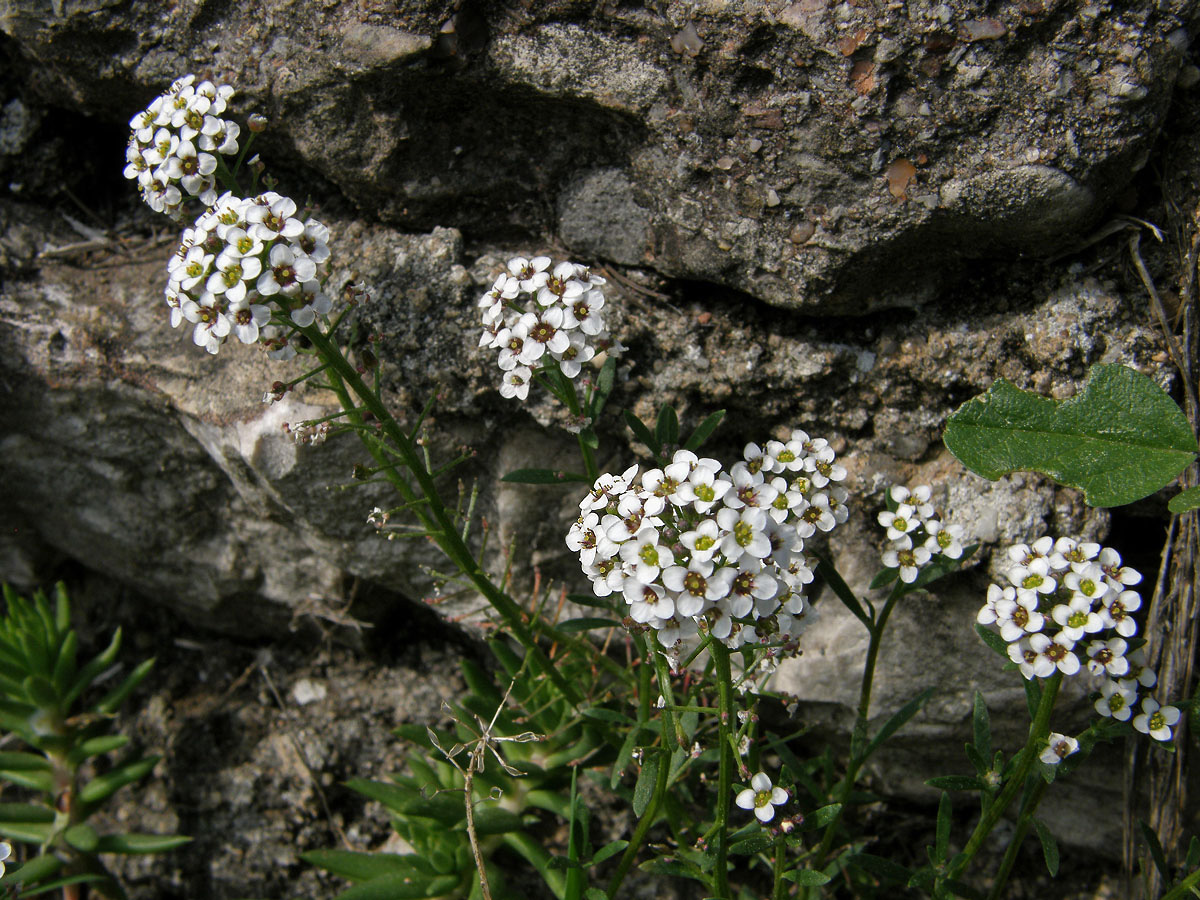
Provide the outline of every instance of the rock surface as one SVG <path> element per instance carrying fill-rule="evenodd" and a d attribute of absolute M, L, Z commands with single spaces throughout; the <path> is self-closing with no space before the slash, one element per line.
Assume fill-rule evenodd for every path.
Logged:
<path fill-rule="evenodd" d="M 851 473 L 855 515 L 835 551 L 855 587 L 870 582 L 879 545 L 873 516 L 889 484 L 931 482 L 985 549 L 1043 532 L 1105 535 L 1110 518 L 1040 480 L 1015 475 L 992 485 L 963 474 L 938 439 L 947 414 L 1000 377 L 1058 398 L 1072 395 L 1093 362 L 1126 362 L 1167 382 L 1167 358 L 1127 254 L 1128 211 L 1164 224 L 1170 213 L 1145 175 L 1175 104 L 1197 104 L 1187 43 L 1196 23 L 1192 4 L 1133 2 L 1116 12 L 1083 1 L 1037 0 L 994 7 L 966 0 L 886 5 L 825 2 L 521 3 L 253 4 L 0 0 L 0 523 L 0 578 L 30 586 L 76 564 L 126 585 L 215 641 L 252 638 L 285 645 L 296 620 L 385 619 L 355 586 L 382 585 L 412 600 L 437 597 L 439 560 L 419 541 L 382 542 L 364 520 L 385 495 L 372 486 L 344 488 L 363 452 L 351 439 L 298 448 L 281 425 L 331 407 L 321 393 L 300 390 L 274 406 L 259 402 L 272 381 L 302 372 L 231 343 L 213 360 L 168 326 L 161 293 L 175 228 L 138 205 L 118 171 L 128 118 L 185 70 L 237 85 L 236 112 L 264 111 L 273 123 L 256 147 L 289 194 L 312 197 L 333 231 L 335 286 L 362 282 L 372 299 L 354 314 L 362 332 L 379 332 L 388 397 L 409 421 L 436 395 L 428 436 L 436 453 L 477 452 L 460 476 L 480 486 L 479 505 L 519 579 L 576 577 L 562 538 L 578 492 L 495 484 L 501 473 L 573 453 L 562 415 L 541 396 L 524 405 L 498 397 L 495 362 L 478 351 L 478 298 L 510 255 L 543 251 L 596 264 L 605 273 L 612 331 L 627 348 L 610 408 L 628 407 L 645 419 L 669 401 L 687 425 L 725 407 L 711 453 L 731 461 L 744 445 L 799 426 L 830 438 Z M 1017 742 L 1018 689 L 981 652 L 969 625 L 986 585 L 987 562 L 898 612 L 884 652 L 875 707 L 882 718 L 930 684 L 938 695 L 880 771 L 880 789 L 929 801 L 923 778 L 959 769 L 973 691 L 985 690 L 1008 743 Z M 864 638 L 827 597 L 800 660 L 784 676 L 820 733 L 839 741 L 853 707 Z M 1102 850 L 1116 846 L 1117 813 L 1082 826 L 1059 814 L 1059 840 Z M 191 897 L 238 897 L 262 860 L 221 857 L 222 876 Z M 605 468 L 622 469 L 642 450 L 613 421 L 600 426 Z M 255 763 L 245 760 L 214 770 L 216 793 L 251 789 Z M 1174 247 L 1154 248 L 1148 234 L 1141 250 L 1163 284 L 1175 276 Z M 1125 538 L 1157 527 L 1155 506 L 1138 509 L 1112 524 Z M 346 661 L 327 696 L 341 697 L 370 672 Z M 198 787 L 178 774 L 163 813 Z M 1111 798 L 1121 785 L 1115 761 L 1096 782 Z M 369 752 L 318 769 L 344 778 Z M 1157 547 L 1144 535 L 1135 544 L 1149 574 Z M 269 842 L 290 866 L 286 823 Z M 211 817 L 211 836 L 246 810 Z M 452 617 L 472 604 L 443 602 Z"/>

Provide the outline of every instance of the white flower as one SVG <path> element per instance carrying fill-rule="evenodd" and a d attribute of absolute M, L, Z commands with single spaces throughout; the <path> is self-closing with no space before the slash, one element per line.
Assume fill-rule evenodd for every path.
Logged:
<path fill-rule="evenodd" d="M 1154 699 L 1147 697 L 1142 700 L 1142 712 L 1133 718 L 1132 724 L 1135 729 L 1150 736 L 1157 741 L 1164 742 L 1171 740 L 1172 735 L 1171 728 L 1180 720 L 1180 713 L 1177 708 L 1170 706 L 1161 706 Z"/>
<path fill-rule="evenodd" d="M 12 856 L 12 845 L 6 841 L 0 841 L 0 877 L 3 877 L 6 870 L 5 862 Z"/>
<path fill-rule="evenodd" d="M 769 777 L 764 772 L 758 772 L 751 780 L 751 787 L 740 791 L 735 798 L 736 805 L 741 808 L 754 811 L 756 817 L 762 822 L 769 822 L 773 818 L 775 806 L 780 806 L 788 801 L 788 793 L 781 788 L 773 786 Z"/>
<path fill-rule="evenodd" d="M 1118 677 L 1127 674 L 1129 670 L 1129 664 L 1125 656 L 1127 642 L 1120 638 L 1114 638 L 1109 640 L 1092 640 L 1087 647 L 1087 653 L 1089 660 L 1087 664 L 1089 671 L 1096 675 L 1108 674 L 1109 676 Z"/>
<path fill-rule="evenodd" d="M 1137 702 L 1137 688 L 1123 680 L 1119 681 L 1110 679 L 1102 684 L 1100 689 L 1101 697 L 1095 701 L 1094 707 L 1101 716 L 1114 718 L 1120 721 L 1126 721 L 1130 719 L 1133 705 Z"/>
<path fill-rule="evenodd" d="M 896 541 L 920 527 L 921 523 L 915 508 L 906 504 L 901 504 L 894 512 L 886 510 L 880 512 L 877 517 L 879 524 L 887 529 L 887 536 L 890 541 Z"/>
<path fill-rule="evenodd" d="M 901 539 L 892 541 L 882 555 L 882 563 L 887 568 L 899 568 L 899 579 L 906 584 L 911 584 L 916 580 L 919 569 L 930 561 L 931 555 L 929 551 L 923 547 L 914 547 L 911 538 L 905 534 Z"/>
<path fill-rule="evenodd" d="M 517 366 L 511 370 L 505 373 L 503 383 L 500 388 L 500 395 L 507 398 L 515 397 L 522 400 L 528 396 L 529 382 L 532 377 L 532 373 L 529 367 L 523 366 Z"/>
<path fill-rule="evenodd" d="M 1079 745 L 1077 739 L 1053 732 L 1048 735 L 1047 744 L 1039 756 L 1040 761 L 1048 765 L 1056 765 L 1064 759 L 1078 750 Z"/>
<path fill-rule="evenodd" d="M 937 519 L 930 519 L 924 522 L 924 529 L 928 536 L 923 546 L 932 553 L 939 553 L 950 559 L 960 559 L 964 551 L 962 543 L 963 527 L 958 525 L 949 525 Z"/>

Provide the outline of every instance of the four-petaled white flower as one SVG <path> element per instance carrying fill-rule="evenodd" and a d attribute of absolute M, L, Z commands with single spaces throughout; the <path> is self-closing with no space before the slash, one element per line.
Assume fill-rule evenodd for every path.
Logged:
<path fill-rule="evenodd" d="M 1047 765 L 1057 765 L 1063 760 L 1078 750 L 1079 744 L 1077 739 L 1061 734 L 1052 732 L 1048 735 L 1046 747 L 1040 752 L 1039 759 Z"/>
<path fill-rule="evenodd" d="M 1152 698 L 1147 697 L 1142 700 L 1142 713 L 1133 717 L 1132 724 L 1135 729 L 1158 741 L 1163 742 L 1169 741 L 1172 736 L 1171 727 L 1177 724 L 1180 718 L 1180 713 L 1178 709 L 1172 706 L 1162 706 Z"/>
<path fill-rule="evenodd" d="M 769 777 L 762 771 L 752 777 L 750 787 L 740 791 L 735 798 L 736 805 L 743 809 L 752 810 L 759 821 L 765 823 L 771 821 L 774 815 L 774 807 L 783 805 L 789 798 L 786 790 L 773 785 Z"/>

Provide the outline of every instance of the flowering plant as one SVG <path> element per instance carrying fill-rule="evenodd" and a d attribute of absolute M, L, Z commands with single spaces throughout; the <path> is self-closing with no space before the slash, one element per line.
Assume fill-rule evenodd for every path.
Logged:
<path fill-rule="evenodd" d="M 478 346 L 497 352 L 502 397 L 521 400 L 538 384 L 562 404 L 579 445 L 582 472 L 527 468 L 506 475 L 507 482 L 591 484 L 566 535 L 591 592 L 561 595 L 560 610 L 587 606 L 596 615 L 545 615 L 543 595 L 515 596 L 511 573 L 489 571 L 473 503 L 447 503 L 439 479 L 467 457 L 436 464 L 420 436 L 431 402 L 414 425 L 401 426 L 379 391 L 382 362 L 371 345 L 348 349 L 339 330 L 366 292 L 352 287 L 339 309 L 326 292 L 333 265 L 330 230 L 282 193 L 257 191 L 258 163 L 250 191 L 238 182 L 250 138 L 238 149 L 239 128 L 222 118 L 233 91 L 187 76 L 133 120 L 126 172 L 154 208 L 180 218 L 192 194 L 207 207 L 185 231 L 165 276 L 171 323 L 189 322 L 194 343 L 215 354 L 230 334 L 278 359 L 309 358 L 311 369 L 264 392 L 271 403 L 305 381 L 334 393 L 342 412 L 287 426 L 296 438 L 313 442 L 355 433 L 375 463 L 369 470 L 396 490 L 400 505 L 366 517 L 381 533 L 425 537 L 450 560 L 453 578 L 486 600 L 501 630 L 489 641 L 501 679 L 467 665 L 468 696 L 450 706 L 451 730 L 401 730 L 413 746 L 408 775 L 351 786 L 385 805 L 414 852 L 382 856 L 338 851 L 308 854 L 310 862 L 357 883 L 341 897 L 509 895 L 498 860 L 509 850 L 537 870 L 551 893 L 562 900 L 616 900 L 631 870 L 693 879 L 714 897 L 787 896 L 794 885 L 809 898 L 835 879 L 863 897 L 912 886 L 940 898 L 968 890 L 960 879 L 1019 791 L 1032 791 L 991 891 L 1001 891 L 1044 787 L 1028 785 L 1032 773 L 1048 782 L 1070 770 L 1115 721 L 1166 741 L 1180 713 L 1147 697 L 1132 716 L 1138 685 L 1148 687 L 1130 640 L 1138 577 L 1110 552 L 1078 542 L 1038 540 L 1014 556 L 1009 586 L 994 587 L 978 620 L 1001 630 L 979 632 L 1028 680 L 1033 716 L 1028 743 L 1005 765 L 991 753 L 986 704 L 976 696 L 975 779 L 932 779 L 935 787 L 980 791 L 982 817 L 962 853 L 949 855 L 950 795 L 944 792 L 929 865 L 910 868 L 866 852 L 848 811 L 865 796 L 856 788 L 865 764 L 933 695 L 924 690 L 871 734 L 873 676 L 889 618 L 901 599 L 959 570 L 978 548 L 934 508 L 932 487 L 893 486 L 878 519 L 889 541 L 869 590 L 887 590 L 880 606 L 851 589 L 824 544 L 850 513 L 848 474 L 827 441 L 797 428 L 745 448 L 731 467 L 700 452 L 724 414 L 713 413 L 682 441 L 676 411 L 664 406 L 652 427 L 626 410 L 623 420 L 653 459 L 612 474 L 599 471 L 597 421 L 614 393 L 619 343 L 606 330 L 605 278 L 585 265 L 538 255 L 513 257 L 478 302 L 484 327 Z M 790 739 L 764 724 L 760 711 L 773 703 L 794 712 L 799 700 L 772 689 L 772 674 L 799 650 L 822 589 L 838 599 L 869 633 L 848 757 L 840 769 L 829 752 L 803 760 Z M 1076 738 L 1048 730 L 1058 684 L 1085 666 L 1107 680 L 1095 707 L 1106 722 Z M 628 802 L 634 819 L 626 834 L 595 850 L 579 779 Z M 549 849 L 534 838 L 542 814 L 554 817 L 563 837 Z M 412 523 L 399 531 L 389 520 L 402 514 Z"/>

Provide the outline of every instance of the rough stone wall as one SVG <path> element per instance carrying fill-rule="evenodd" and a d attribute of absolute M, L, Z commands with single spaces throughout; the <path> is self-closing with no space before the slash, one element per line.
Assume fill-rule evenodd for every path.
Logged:
<path fill-rule="evenodd" d="M 236 112 L 265 112 L 273 123 L 257 147 L 288 193 L 316 201 L 333 231 L 335 285 L 362 280 L 373 298 L 359 313 L 362 328 L 383 332 L 386 384 L 397 409 L 412 417 L 436 393 L 432 438 L 440 452 L 468 446 L 479 454 L 462 476 L 481 484 L 480 506 L 526 581 L 533 566 L 563 579 L 571 572 L 562 537 L 577 499 L 570 490 L 495 487 L 496 475 L 572 449 L 550 404 L 501 400 L 493 361 L 477 351 L 478 298 L 510 254 L 546 251 L 604 267 L 613 330 L 628 348 L 612 403 L 647 416 L 667 401 L 692 425 L 719 406 L 729 411 L 713 450 L 722 457 L 795 425 L 830 437 L 851 472 L 855 517 L 834 550 L 856 586 L 865 586 L 877 563 L 875 511 L 889 483 L 930 481 L 985 547 L 976 569 L 899 611 L 884 653 L 876 707 L 882 716 L 931 683 L 940 691 L 881 774 L 883 787 L 921 799 L 923 778 L 956 769 L 973 690 L 1018 705 L 1018 689 L 981 655 L 970 627 L 995 545 L 1047 531 L 1105 535 L 1110 519 L 1041 481 L 1016 475 L 992 486 L 963 472 L 939 444 L 944 417 L 999 376 L 1058 397 L 1070 396 L 1093 362 L 1126 362 L 1169 383 L 1165 354 L 1125 255 L 1122 212 L 1167 217 L 1149 172 L 1174 108 L 1190 102 L 1198 74 L 1188 55 L 1197 10 L 1190 2 L 970 2 L 470 2 L 134 2 L 0 0 L 0 495 L 0 578 L 31 585 L 70 562 L 113 579 L 207 632 L 287 642 L 290 622 L 349 604 L 354 583 L 381 585 L 415 600 L 434 593 L 429 550 L 416 542 L 380 542 L 365 524 L 372 488 L 341 489 L 362 452 L 351 440 L 298 449 L 280 427 L 329 404 L 312 391 L 267 408 L 258 399 L 282 370 L 251 348 L 229 344 L 212 360 L 167 325 L 161 292 L 174 229 L 139 206 L 119 175 L 126 120 L 178 75 L 191 70 L 237 86 Z M 803 715 L 828 736 L 846 723 L 866 637 L 828 601 L 785 685 L 808 701 Z M 1117 813 L 1079 827 L 1060 814 L 1062 838 L 1098 849 L 1116 846 Z M 622 468 L 640 452 L 614 425 L 600 435 L 613 468 Z M 1174 276 L 1173 245 L 1156 248 L 1143 249 L 1164 281 Z M 1120 783 L 1115 758 L 1096 782 L 1115 805 Z"/>

